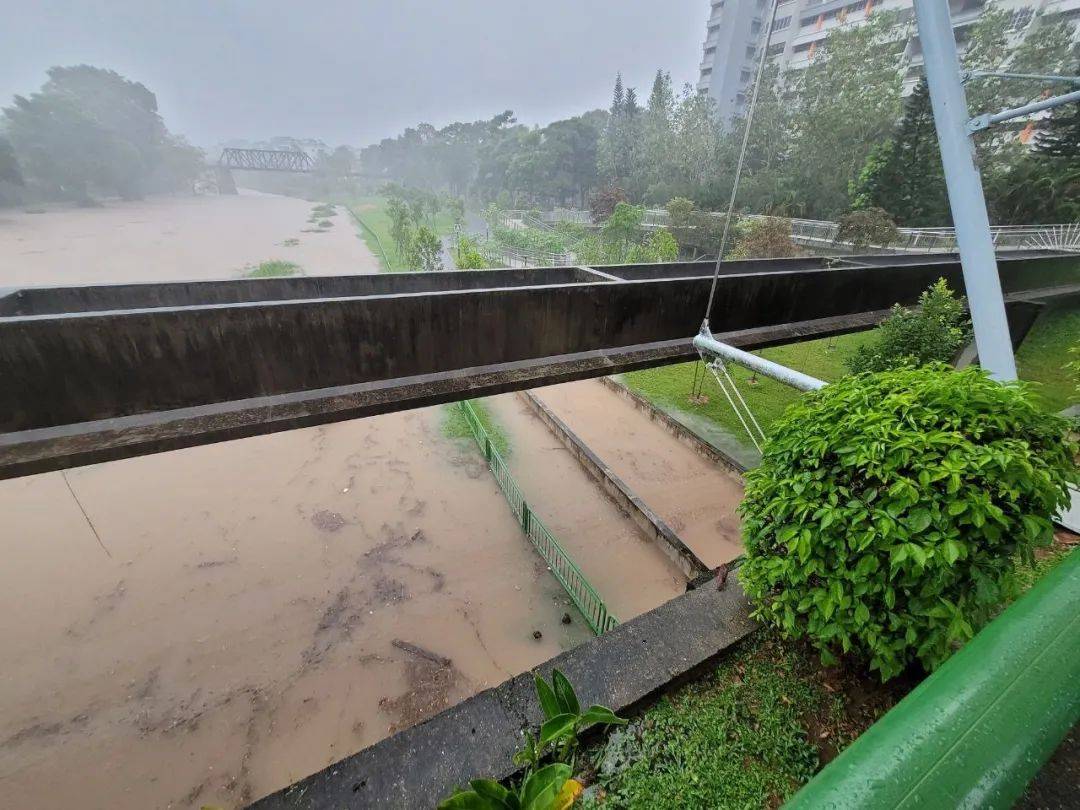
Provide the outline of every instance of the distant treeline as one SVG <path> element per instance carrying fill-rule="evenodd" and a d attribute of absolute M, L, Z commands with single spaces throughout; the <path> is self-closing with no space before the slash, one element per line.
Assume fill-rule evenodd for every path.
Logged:
<path fill-rule="evenodd" d="M 593 111 L 536 129 L 517 124 L 510 110 L 485 121 L 452 124 L 439 129 L 425 123 L 360 151 L 362 169 L 390 181 L 448 192 L 484 205 L 495 201 L 505 208 L 584 207 L 596 193 L 624 195 L 632 202 L 661 206 L 677 196 L 714 211 L 726 208 L 746 121 L 719 121 L 713 101 L 686 86 L 677 94 L 667 73 L 659 71 L 645 105 L 617 77 L 610 110 Z M 808 68 L 784 76 L 767 70 L 760 93 L 738 202 L 743 211 L 835 220 L 853 208 L 884 208 L 900 225 L 948 225 L 950 218 L 932 116 L 924 84 L 905 101 L 903 91 L 911 26 L 892 13 L 877 13 L 869 24 L 837 28 L 819 45 Z M 1016 128 L 995 130 L 978 138 L 979 157 L 993 220 L 1000 223 L 1075 221 L 1080 215 L 1080 129 L 1075 104 L 1029 125 L 1019 138 Z M 1013 29 L 1012 15 L 991 5 L 965 33 L 964 67 L 1038 74 L 1076 74 L 1080 69 L 1074 23 L 1037 16 L 1024 30 Z M 1021 105 L 1062 87 L 1045 82 L 980 79 L 967 87 L 972 114 Z"/>
<path fill-rule="evenodd" d="M 87 205 L 97 196 L 117 196 L 131 200 L 147 193 L 189 188 L 203 168 L 203 153 L 168 131 L 160 115 L 155 94 L 138 82 L 130 81 L 114 71 L 81 65 L 72 67 L 52 67 L 47 80 L 40 90 L 27 97 L 17 95 L 0 116 L 0 203 L 17 203 L 39 200 L 67 200 Z"/>

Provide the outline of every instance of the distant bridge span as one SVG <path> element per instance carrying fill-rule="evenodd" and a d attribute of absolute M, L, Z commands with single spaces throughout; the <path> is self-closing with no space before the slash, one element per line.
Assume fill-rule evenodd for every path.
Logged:
<path fill-rule="evenodd" d="M 307 153 L 297 150 L 274 150 L 239 148 L 225 148 L 218 161 L 218 167 L 226 169 L 304 173 L 310 173 L 314 167 L 313 161 Z"/>

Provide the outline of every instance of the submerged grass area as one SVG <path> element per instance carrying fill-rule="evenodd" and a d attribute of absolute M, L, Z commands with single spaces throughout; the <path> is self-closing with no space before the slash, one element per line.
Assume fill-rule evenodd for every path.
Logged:
<path fill-rule="evenodd" d="M 472 405 L 478 417 L 481 424 L 487 432 L 495 448 L 505 457 L 510 451 L 510 443 L 506 432 L 493 416 L 482 400 L 471 400 Z M 444 416 L 442 426 L 444 435 L 450 438 L 466 440 L 470 442 L 476 442 L 473 433 L 458 403 L 452 403 L 444 407 Z"/>
<path fill-rule="evenodd" d="M 294 262 L 282 260 L 269 260 L 261 263 L 256 267 L 250 269 L 245 275 L 249 278 L 261 278 L 284 277 L 298 275 L 302 273 L 301 267 Z"/>
<path fill-rule="evenodd" d="M 352 199 L 348 205 L 354 216 L 359 217 L 368 228 L 357 225 L 358 234 L 375 256 L 379 258 L 385 272 L 402 272 L 414 269 L 405 266 L 405 261 L 399 253 L 391 236 L 391 222 L 386 210 L 387 198 L 380 196 L 369 196 Z M 451 217 L 445 212 L 441 212 L 435 217 L 433 230 L 439 237 L 451 232 L 453 225 Z M 385 260 L 379 248 L 379 241 L 386 253 Z M 369 232 L 368 227 L 378 235 L 378 240 Z M 432 222 L 424 221 L 427 227 L 432 228 Z"/>
<path fill-rule="evenodd" d="M 1038 320 L 1017 354 L 1020 379 L 1036 383 L 1035 389 L 1047 408 L 1056 411 L 1080 401 L 1076 377 L 1064 366 L 1080 356 L 1070 354 L 1070 348 L 1080 345 L 1080 308 L 1064 308 L 1047 312 Z M 702 392 L 708 400 L 697 404 L 689 399 L 695 373 L 702 374 L 702 368 L 695 362 L 626 373 L 622 378 L 629 386 L 657 404 L 696 414 L 716 422 L 745 444 L 750 445 L 745 431 L 711 374 L 706 370 Z M 757 354 L 826 381 L 836 380 L 847 371 L 844 361 L 872 336 L 864 332 L 761 350 Z M 751 385 L 751 372 L 730 364 L 729 369 L 747 403 L 765 431 L 800 394 L 794 390 L 761 376 Z"/>
<path fill-rule="evenodd" d="M 586 793 L 583 808 L 611 810 L 657 808 L 701 809 L 777 807 L 813 776 L 815 772 L 894 703 L 900 690 L 867 681 L 867 690 L 860 696 L 848 676 L 821 669 L 816 656 L 801 645 L 782 643 L 768 631 L 760 631 L 739 645 L 708 675 L 671 693 L 629 725 L 594 749 L 595 783 Z"/>

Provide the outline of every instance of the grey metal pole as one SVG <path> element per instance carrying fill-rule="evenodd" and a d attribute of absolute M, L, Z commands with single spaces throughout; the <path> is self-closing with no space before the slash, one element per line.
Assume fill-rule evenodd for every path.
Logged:
<path fill-rule="evenodd" d="M 968 106 L 962 82 L 948 4 L 942 0 L 914 0 L 914 4 L 944 171 L 980 363 L 995 378 L 1003 381 L 1016 379 L 1016 369 L 981 179 L 975 164 L 974 146 L 968 131 Z"/>

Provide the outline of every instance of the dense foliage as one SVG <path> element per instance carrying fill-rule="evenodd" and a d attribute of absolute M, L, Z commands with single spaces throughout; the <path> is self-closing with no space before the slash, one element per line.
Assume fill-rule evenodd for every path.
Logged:
<path fill-rule="evenodd" d="M 152 191 L 171 190 L 189 186 L 202 169 L 202 153 L 169 133 L 159 113 L 155 95 L 143 85 L 111 71 L 85 65 L 71 67 L 52 67 L 42 88 L 28 97 L 15 96 L 11 105 L 3 109 L 1 124 L 11 148 L 0 161 L 18 163 L 4 172 L 9 183 L 17 177 L 24 179 L 30 192 L 39 197 L 67 199 L 87 204 L 95 194 L 112 194 L 133 199 Z"/>
<path fill-rule="evenodd" d="M 667 73 L 658 70 L 645 103 L 617 77 L 609 107 L 533 130 L 515 123 L 512 112 L 469 124 L 457 123 L 439 130 L 424 124 L 363 151 L 364 169 L 411 184 L 424 184 L 481 202 L 498 201 L 505 207 L 585 205 L 592 195 L 597 200 L 596 223 L 608 219 L 619 201 L 656 206 L 679 196 L 712 211 L 726 208 L 746 120 L 720 121 L 713 101 L 688 85 L 677 91 Z M 948 226 L 949 212 L 928 95 L 924 83 L 903 103 L 904 78 L 913 70 L 905 50 L 912 22 L 876 10 L 867 24 L 837 26 L 818 44 L 807 68 L 784 76 L 771 67 L 763 75 L 738 201 L 739 211 L 835 220 L 853 207 L 882 207 L 901 225 Z M 992 217 L 998 223 L 1065 221 L 1080 205 L 1080 190 L 1074 159 L 1027 148 L 1007 129 L 998 129 L 978 137 L 979 156 Z M 1043 74 L 1076 72 L 1075 23 L 1036 13 L 1028 25 L 1015 29 L 1012 14 L 990 5 L 967 29 L 964 68 Z M 1046 82 L 980 78 L 967 85 L 972 113 L 1022 105 L 1056 89 Z"/>
<path fill-rule="evenodd" d="M 736 240 L 734 249 L 730 252 L 730 258 L 735 259 L 768 258 L 786 258 L 800 255 L 800 251 L 792 239 L 791 223 L 787 220 L 776 218 L 763 218 L 751 221 L 741 228 Z"/>
<path fill-rule="evenodd" d="M 1069 502 L 1067 484 L 1078 479 L 1073 459 L 1078 447 L 1067 435 L 1068 422 L 1039 409 L 1021 384 L 1001 385 L 975 367 L 960 372 L 937 364 L 925 368 L 849 376 L 797 401 L 774 426 L 760 466 L 748 473 L 742 511 L 746 556 L 739 578 L 755 605 L 755 616 L 792 637 L 808 637 L 827 659 L 846 652 L 863 659 L 886 680 L 916 661 L 932 671 L 985 624 L 1013 590 L 1017 559 L 1030 561 L 1034 548 L 1052 541 L 1051 516 Z"/>
<path fill-rule="evenodd" d="M 839 227 L 834 242 L 850 243 L 855 248 L 864 248 L 870 246 L 885 247 L 896 241 L 899 236 L 898 229 L 887 211 L 878 207 L 870 207 L 849 212 L 839 219 Z"/>
<path fill-rule="evenodd" d="M 949 363 L 972 338 L 972 329 L 964 300 L 956 297 L 943 278 L 920 295 L 917 308 L 910 309 L 895 305 L 890 314 L 875 331 L 871 340 L 862 346 L 848 361 L 849 369 L 855 372 L 872 372 L 889 370 L 906 366 L 920 366 L 936 361 Z"/>

